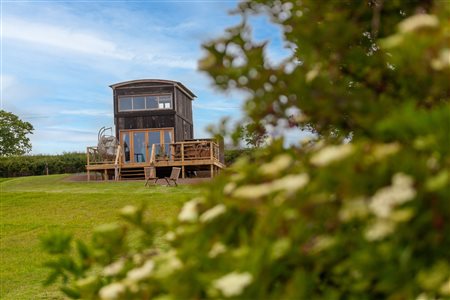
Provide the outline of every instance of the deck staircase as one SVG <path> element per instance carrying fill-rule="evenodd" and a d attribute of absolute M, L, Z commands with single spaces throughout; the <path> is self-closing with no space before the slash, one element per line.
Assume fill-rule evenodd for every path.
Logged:
<path fill-rule="evenodd" d="M 144 168 L 142 167 L 135 167 L 137 168 L 121 169 L 120 172 L 120 176 L 121 180 L 144 180 L 145 178 Z"/>

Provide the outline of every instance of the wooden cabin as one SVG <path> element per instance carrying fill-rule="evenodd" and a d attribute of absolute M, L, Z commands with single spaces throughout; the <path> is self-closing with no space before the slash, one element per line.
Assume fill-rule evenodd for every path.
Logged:
<path fill-rule="evenodd" d="M 96 147 L 88 147 L 87 154 L 87 171 L 101 172 L 105 179 L 112 179 L 139 178 L 144 177 L 146 167 L 154 166 L 161 177 L 169 172 L 171 167 L 178 166 L 182 168 L 182 177 L 195 176 L 208 172 L 211 177 L 224 167 L 223 160 L 223 150 L 217 142 L 210 139 L 194 139 L 192 103 L 196 95 L 181 83 L 177 81 L 154 79 L 128 81 L 114 84 L 110 86 L 113 90 L 114 112 L 115 135 L 118 145 L 113 152 L 105 153 L 100 153 L 101 144 Z"/>

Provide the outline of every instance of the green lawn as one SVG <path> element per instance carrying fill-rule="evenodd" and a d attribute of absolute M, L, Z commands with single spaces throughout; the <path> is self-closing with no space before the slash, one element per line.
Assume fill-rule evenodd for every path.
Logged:
<path fill-rule="evenodd" d="M 183 201 L 199 194 L 199 189 L 192 186 L 182 186 L 176 187 L 154 186 L 145 189 L 143 182 L 67 182 L 68 175 L 53 175 L 51 176 L 25 177 L 7 180 L 0 179 L 0 198 L 1 202 L 0 219 L 1 225 L 0 242 L 0 253 L 1 257 L 0 272 L 1 286 L 0 299 L 58 299 L 62 297 L 55 287 L 47 288 L 42 287 L 41 283 L 47 275 L 47 270 L 41 266 L 48 257 L 40 248 L 39 237 L 51 228 L 58 228 L 75 233 L 75 237 L 86 239 L 90 237 L 90 233 L 95 226 L 118 220 L 118 212 L 124 205 L 146 203 L 153 219 L 158 220 L 166 219 L 175 215 Z"/>

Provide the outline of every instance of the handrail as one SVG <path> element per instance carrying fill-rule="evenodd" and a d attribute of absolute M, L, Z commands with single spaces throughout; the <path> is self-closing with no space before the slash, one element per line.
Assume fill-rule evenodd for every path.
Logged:
<path fill-rule="evenodd" d="M 189 161 L 198 160 L 207 160 L 220 161 L 220 148 L 217 142 L 209 140 L 201 140 L 197 141 L 188 141 L 159 144 L 152 144 L 149 163 L 154 163 L 162 161 L 168 161 L 172 162 L 177 161 L 184 163 Z M 119 145 L 117 148 L 115 158 L 114 160 L 102 160 L 98 155 L 97 147 L 95 146 L 87 147 L 87 165 L 110 164 L 118 165 L 122 166 L 123 148 Z"/>

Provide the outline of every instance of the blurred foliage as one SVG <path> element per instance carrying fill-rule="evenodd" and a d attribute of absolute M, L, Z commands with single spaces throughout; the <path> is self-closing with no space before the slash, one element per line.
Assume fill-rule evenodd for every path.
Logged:
<path fill-rule="evenodd" d="M 60 155 L 34 155 L 18 156 L 0 157 L 0 177 L 17 177 L 24 176 L 45 175 L 48 167 L 48 174 L 57 174 L 72 173 L 85 172 L 86 157 L 86 153 L 65 153 Z"/>
<path fill-rule="evenodd" d="M 244 156 L 251 157 L 253 153 L 255 150 L 251 148 L 239 148 L 237 149 L 225 149 L 224 152 L 224 161 L 226 166 L 230 166 L 237 161 L 237 159 Z"/>
<path fill-rule="evenodd" d="M 253 153 L 251 158 L 241 157 L 205 190 L 204 196 L 186 202 L 177 219 L 162 226 L 142 217 L 144 208 L 126 207 L 121 213 L 131 223 L 124 229 L 116 226 L 103 238 L 112 242 L 84 244 L 82 254 L 75 243 L 67 242 L 67 249 L 54 257 L 51 280 L 62 278 L 61 286 L 68 296 L 97 299 L 193 299 L 216 298 L 267 299 L 438 299 L 450 297 L 450 217 L 450 150 L 449 146 L 450 118 L 450 8 L 447 1 L 418 0 L 410 1 L 326 1 L 305 0 L 296 2 L 268 1 L 243 1 L 234 12 L 243 18 L 238 26 L 228 29 L 224 36 L 205 45 L 206 54 L 199 67 L 210 75 L 216 86 L 224 90 L 241 89 L 248 92 L 245 121 L 263 125 L 308 127 L 317 133 L 318 138 L 286 149 L 282 138 Z M 286 44 L 292 51 L 292 56 L 276 66 L 265 57 L 267 42 L 253 42 L 249 20 L 254 15 L 265 15 L 280 28 Z M 168 246 L 155 250 L 149 228 L 163 231 Z M 129 241 L 130 234 L 138 234 L 139 248 Z"/>

